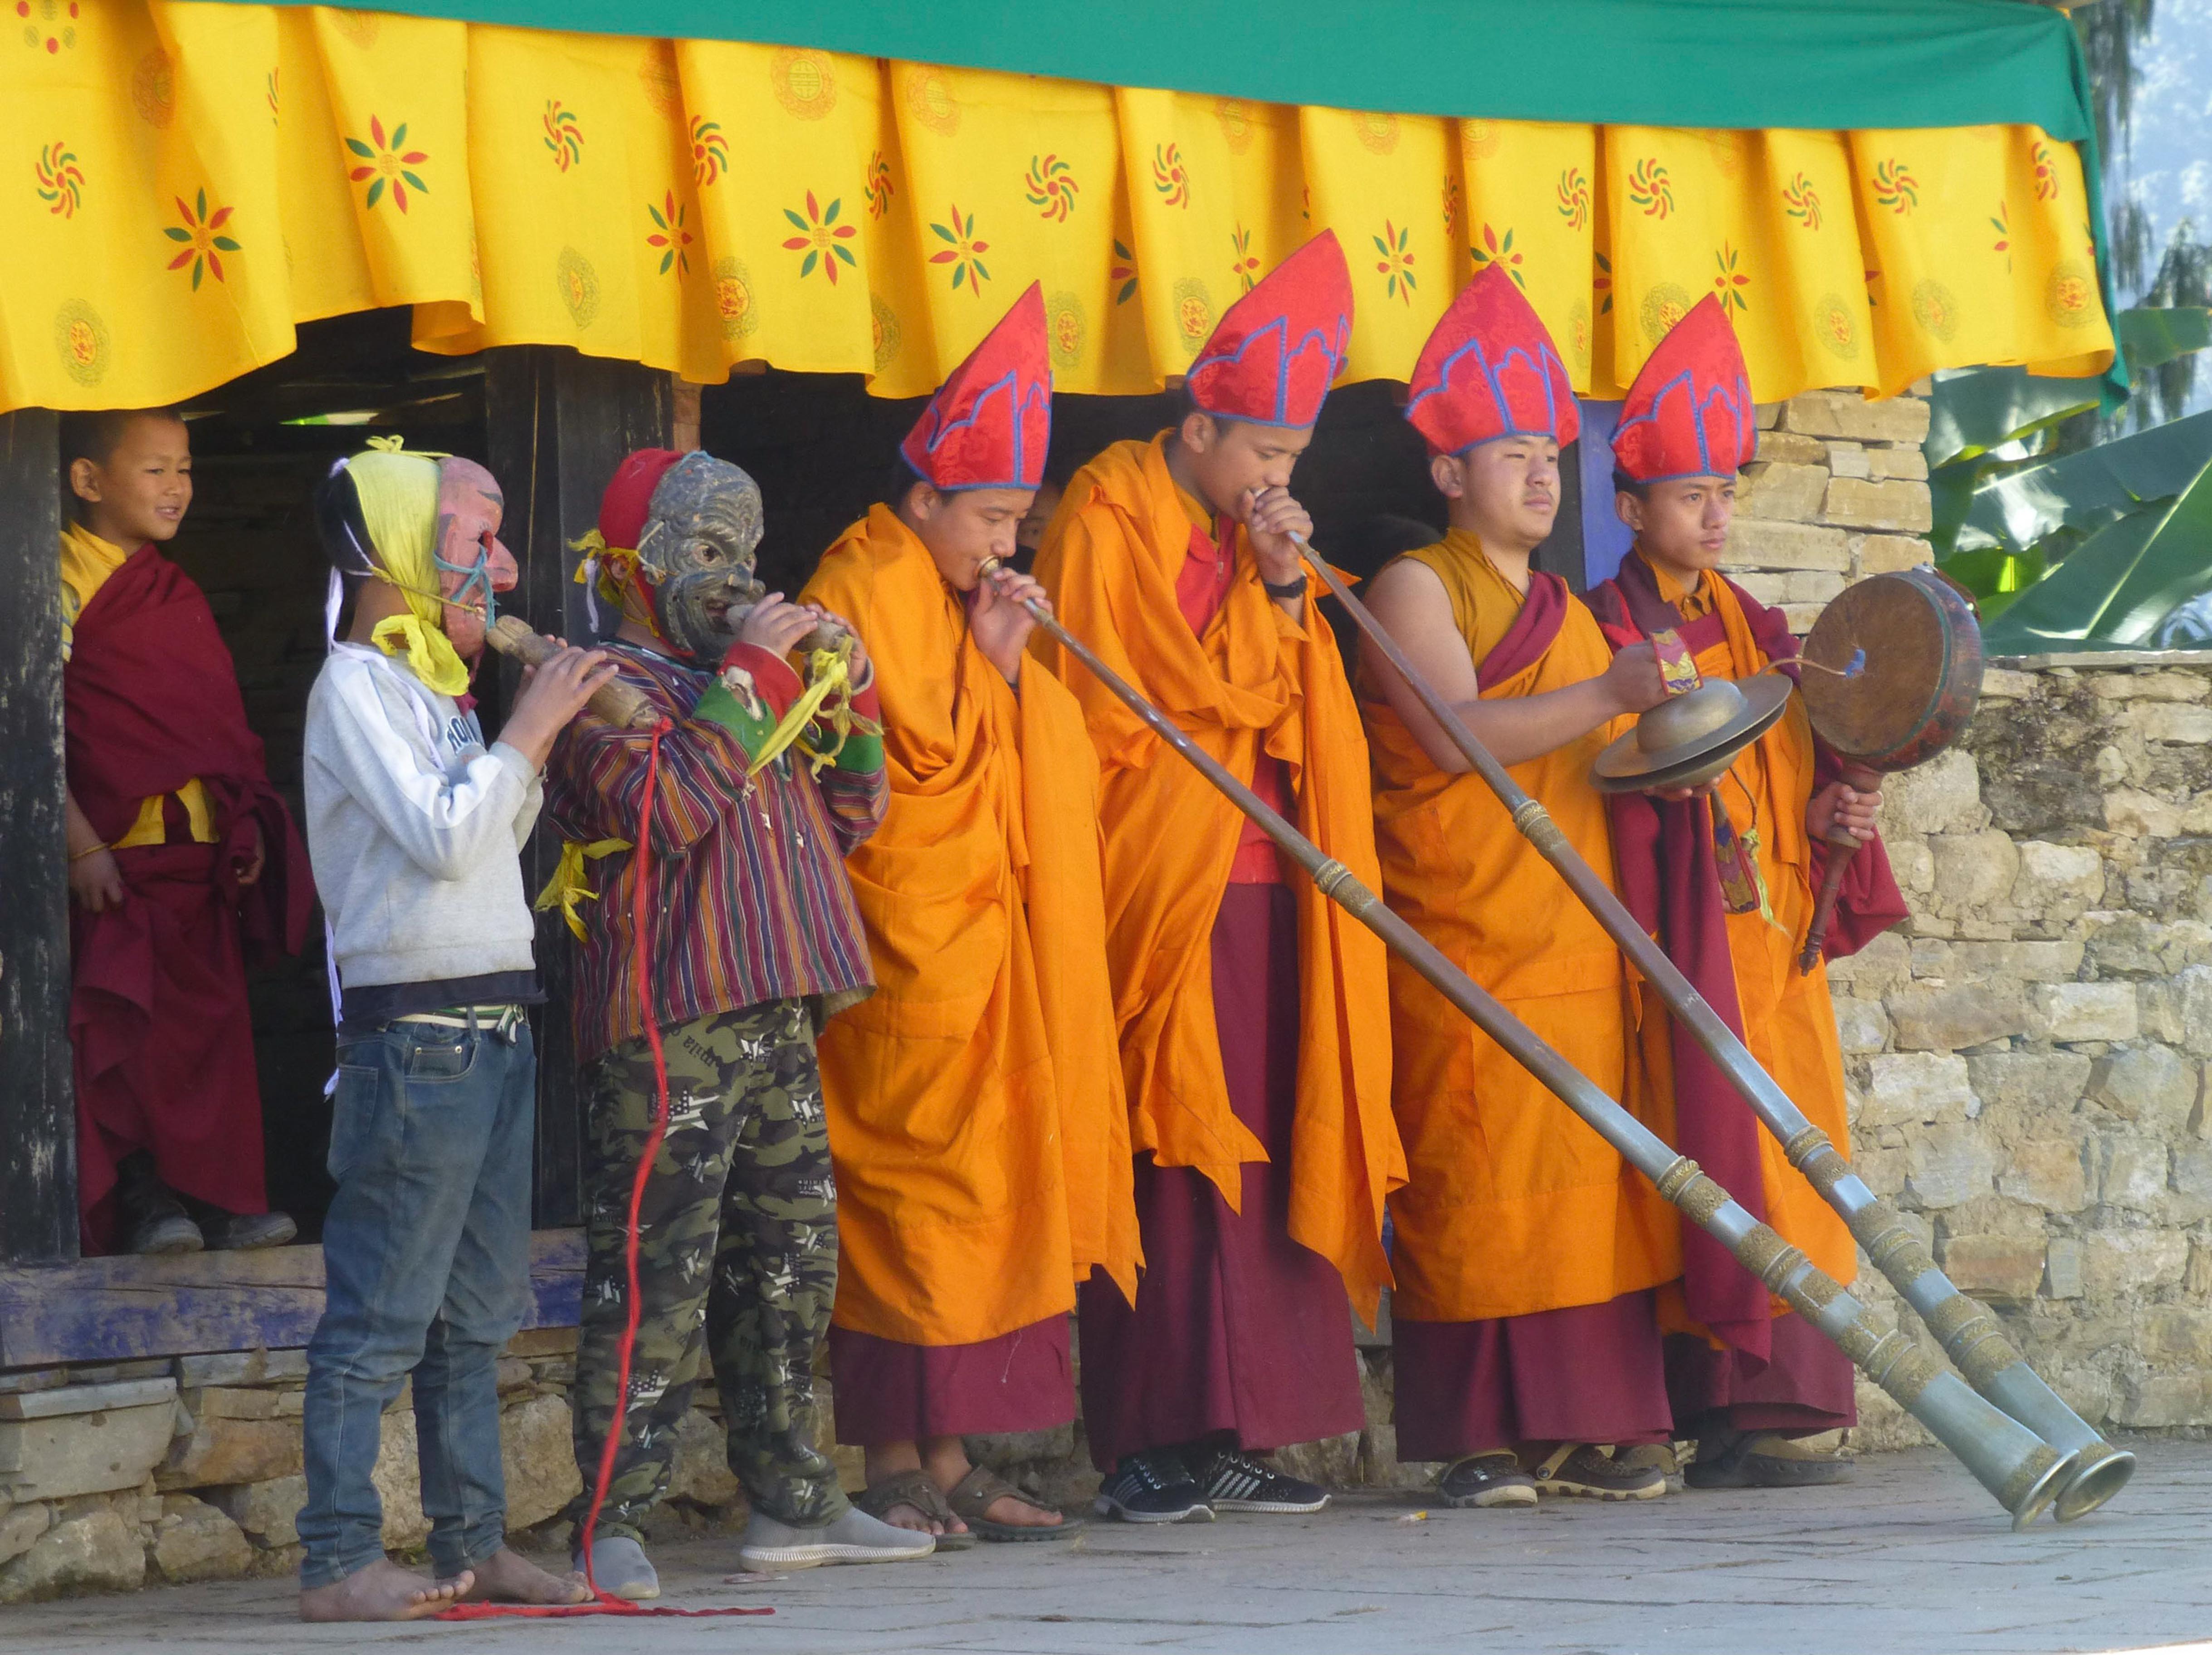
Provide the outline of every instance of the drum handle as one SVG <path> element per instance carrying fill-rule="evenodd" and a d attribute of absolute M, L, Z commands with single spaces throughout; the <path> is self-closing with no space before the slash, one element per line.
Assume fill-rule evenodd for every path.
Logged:
<path fill-rule="evenodd" d="M 1826 938 L 1851 858 L 1860 848 L 1860 840 L 1847 829 L 1832 825 L 1824 837 L 1829 848 L 1826 872 L 1797 965 L 1801 976 L 1807 975 L 1822 956 Z M 1856 790 L 1869 791 L 1880 786 L 1878 774 L 1851 764 L 1844 768 L 1844 782 Z"/>

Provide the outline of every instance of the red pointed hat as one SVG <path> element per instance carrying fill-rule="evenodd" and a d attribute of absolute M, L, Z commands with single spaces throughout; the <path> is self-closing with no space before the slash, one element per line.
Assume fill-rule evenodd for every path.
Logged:
<path fill-rule="evenodd" d="M 1405 414 L 1437 454 L 1457 454 L 1476 445 L 1510 436 L 1544 435 L 1565 445 L 1580 432 L 1579 410 L 1565 368 L 1541 319 L 1504 267 L 1492 264 L 1462 289 L 1430 336 L 1415 366 Z"/>
<path fill-rule="evenodd" d="M 1034 283 L 939 388 L 902 445 L 901 453 L 919 476 L 945 491 L 993 488 L 1035 490 L 1042 482 L 1049 441 L 1052 386 L 1045 312 L 1040 284 Z"/>
<path fill-rule="evenodd" d="M 1670 330 L 1644 364 L 1630 389 L 1612 442 L 1617 465 L 1639 484 L 1702 476 L 1732 478 L 1755 455 L 1756 416 L 1741 347 L 1717 297 L 1708 294 Z"/>
<path fill-rule="evenodd" d="M 1218 417 L 1298 428 L 1313 426 L 1347 348 L 1353 305 L 1348 268 L 1334 233 L 1326 230 L 1301 246 L 1228 309 L 1191 365 L 1184 386 L 1198 409 Z"/>

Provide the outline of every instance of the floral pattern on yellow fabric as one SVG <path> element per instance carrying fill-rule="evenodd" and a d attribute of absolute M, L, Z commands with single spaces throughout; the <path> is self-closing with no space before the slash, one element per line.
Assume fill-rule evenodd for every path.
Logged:
<path fill-rule="evenodd" d="M 1187 209 L 1191 198 L 1189 177 L 1176 143 L 1170 142 L 1163 146 L 1155 146 L 1152 170 L 1153 188 L 1164 199 L 1165 205 Z"/>
<path fill-rule="evenodd" d="M 951 246 L 931 255 L 932 265 L 951 265 L 951 286 L 957 290 L 967 281 L 970 291 L 980 296 L 981 283 L 992 278 L 980 255 L 990 249 L 990 243 L 975 236 L 975 216 L 972 211 L 963 218 L 955 202 L 949 215 L 949 223 L 931 222 L 930 228 L 933 234 Z"/>
<path fill-rule="evenodd" d="M 1522 268 L 1525 263 L 1525 254 L 1514 249 L 1514 231 L 1510 226 L 1501 234 L 1492 226 L 1486 222 L 1481 228 L 1478 241 L 1470 249 L 1475 269 L 1479 271 L 1494 263 L 1506 271 L 1516 286 L 1525 290 L 1527 283 Z"/>
<path fill-rule="evenodd" d="M 1903 161 L 1893 158 L 1878 162 L 1874 172 L 1875 198 L 1877 204 L 1901 216 L 1910 213 L 1917 204 L 1919 186 L 1917 179 Z"/>
<path fill-rule="evenodd" d="M 548 100 L 543 115 L 544 144 L 558 172 L 565 173 L 581 162 L 584 152 L 584 139 L 580 119 L 574 111 L 565 108 L 558 100 Z"/>
<path fill-rule="evenodd" d="M 1570 167 L 1560 173 L 1557 191 L 1558 211 L 1569 229 L 1578 231 L 1589 224 L 1590 210 L 1590 185 L 1578 167 Z"/>
<path fill-rule="evenodd" d="M 240 253 L 241 246 L 234 238 L 221 233 L 234 214 L 234 207 L 220 205 L 210 210 L 205 188 L 199 189 L 190 205 L 179 196 L 174 202 L 182 223 L 164 228 L 164 234 L 172 241 L 185 244 L 165 267 L 171 271 L 190 267 L 191 289 L 199 289 L 204 274 L 210 274 L 218 283 L 227 280 L 221 254 Z"/>
<path fill-rule="evenodd" d="M 368 140 L 349 136 L 344 140 L 346 148 L 363 163 L 349 169 L 349 179 L 353 183 L 368 183 L 363 206 L 374 210 L 388 189 L 394 205 L 402 213 L 408 212 L 408 189 L 428 194 L 428 187 L 418 171 L 431 159 L 424 150 L 406 149 L 407 123 L 402 122 L 392 130 L 388 141 L 380 118 L 371 115 Z"/>
<path fill-rule="evenodd" d="M 673 271 L 679 280 L 689 277 L 690 247 L 695 238 L 686 223 L 688 207 L 677 202 L 672 191 L 665 192 L 661 206 L 647 202 L 645 209 L 653 228 L 645 239 L 648 247 L 661 253 L 656 274 L 665 276 Z"/>
<path fill-rule="evenodd" d="M 690 123 L 691 155 L 695 182 L 704 187 L 715 183 L 729 165 L 728 143 L 718 123 L 699 118 Z"/>
<path fill-rule="evenodd" d="M 1817 231 L 1821 226 L 1821 204 L 1817 190 L 1804 173 L 1801 171 L 1795 173 L 1782 192 L 1786 216 L 1806 230 Z"/>
<path fill-rule="evenodd" d="M 1646 158 L 1637 162 L 1630 175 L 1629 198 L 1646 216 L 1663 219 L 1673 212 L 1674 204 L 1671 182 L 1667 168 L 1657 161 Z"/>
<path fill-rule="evenodd" d="M 85 179 L 76 156 L 60 139 L 42 148 L 35 168 L 38 199 L 48 204 L 49 215 L 67 218 L 73 216 L 81 204 Z"/>
<path fill-rule="evenodd" d="M 1032 155 L 1024 181 L 1024 198 L 1031 205 L 1039 209 L 1039 217 L 1064 223 L 1073 210 L 1079 190 L 1070 164 L 1053 153 L 1040 156 Z"/>

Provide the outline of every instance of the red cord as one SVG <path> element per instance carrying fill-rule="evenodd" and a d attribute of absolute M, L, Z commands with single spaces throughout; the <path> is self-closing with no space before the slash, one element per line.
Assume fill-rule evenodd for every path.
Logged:
<path fill-rule="evenodd" d="M 603 1445 L 591 1503 L 579 1533 L 578 1546 L 593 1600 L 580 1604 L 538 1606 L 488 1603 L 459 1603 L 434 1617 L 441 1620 L 468 1620 L 512 1616 L 544 1618 L 612 1614 L 689 1617 L 773 1614 L 769 1608 L 723 1608 L 694 1610 L 645 1607 L 599 1590 L 592 1567 L 592 1545 L 624 1431 L 635 1346 L 641 1320 L 640 1221 L 643 1196 L 667 1129 L 671 1104 L 665 1060 L 653 998 L 647 930 L 652 905 L 649 888 L 651 823 L 657 788 L 660 741 L 672 724 L 664 717 L 650 734 L 645 788 L 635 842 L 634 958 L 641 1019 L 653 1062 L 655 1086 L 653 1123 L 633 1180 L 624 1246 L 627 1279 L 626 1321 L 618 1348 L 617 1398 Z"/>

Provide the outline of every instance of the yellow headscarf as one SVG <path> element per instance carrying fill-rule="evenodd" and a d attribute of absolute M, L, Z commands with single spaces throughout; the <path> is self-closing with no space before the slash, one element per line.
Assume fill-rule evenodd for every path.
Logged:
<path fill-rule="evenodd" d="M 441 598 L 434 556 L 438 517 L 439 466 L 434 458 L 400 452 L 398 440 L 371 439 L 371 449 L 348 460 L 380 577 L 404 593 L 410 613 L 380 620 L 371 632 L 374 642 L 388 655 L 404 655 L 417 677 L 435 692 L 456 697 L 468 691 L 469 672 L 443 630 Z"/>

